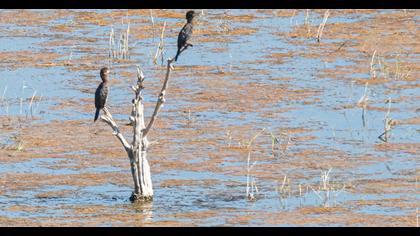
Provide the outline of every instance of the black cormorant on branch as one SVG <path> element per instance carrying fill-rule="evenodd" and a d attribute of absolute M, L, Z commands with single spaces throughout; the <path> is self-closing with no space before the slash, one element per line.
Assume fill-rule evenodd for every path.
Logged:
<path fill-rule="evenodd" d="M 107 67 L 105 67 L 100 70 L 100 76 L 102 80 L 102 81 L 96 90 L 95 95 L 95 103 L 96 111 L 95 115 L 94 122 L 98 119 L 101 108 L 102 109 L 105 107 L 109 90 L 108 81 L 108 75 L 110 71 Z"/>
<path fill-rule="evenodd" d="M 186 14 L 187 23 L 184 26 L 179 33 L 178 38 L 177 44 L 178 48 L 177 53 L 175 57 L 175 61 L 177 61 L 178 57 L 181 53 L 182 52 L 190 46 L 194 46 L 192 44 L 188 43 L 188 41 L 191 37 L 193 33 L 193 20 L 195 15 L 196 17 L 196 13 L 193 11 L 188 11 Z"/>

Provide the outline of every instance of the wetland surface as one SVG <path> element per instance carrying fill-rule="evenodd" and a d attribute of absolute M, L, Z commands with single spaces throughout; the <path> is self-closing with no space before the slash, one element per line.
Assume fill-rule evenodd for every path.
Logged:
<path fill-rule="evenodd" d="M 129 87 L 136 82 L 136 65 L 141 66 L 145 76 L 145 101 L 146 123 L 152 113 L 166 70 L 161 61 L 176 54 L 176 37 L 184 23 L 184 10 L 0 10 L 0 226 L 367 226 L 418 226 L 419 190 L 418 186 L 420 142 L 420 77 L 419 10 L 330 10 L 319 43 L 316 36 L 325 15 L 325 10 L 218 10 L 199 11 L 192 42 L 195 46 L 183 52 L 174 66 L 166 96 L 166 101 L 149 136 L 152 145 L 148 153 L 154 189 L 154 201 L 146 204 L 131 204 L 128 199 L 133 187 L 128 157 L 109 126 L 102 122 L 93 123 L 95 90 L 100 81 L 99 71 L 104 65 L 111 68 L 110 110 L 126 136 L 131 138 L 132 128 L 127 126 L 133 93 Z M 110 56 L 110 33 L 114 32 L 114 52 L 119 50 L 120 37 L 129 28 L 128 59 Z M 163 53 L 154 61 L 164 22 Z M 384 131 L 386 119 L 390 124 L 386 142 L 378 138 Z"/>

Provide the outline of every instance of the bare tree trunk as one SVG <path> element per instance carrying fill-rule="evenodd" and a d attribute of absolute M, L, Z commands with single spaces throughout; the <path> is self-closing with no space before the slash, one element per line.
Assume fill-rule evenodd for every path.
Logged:
<path fill-rule="evenodd" d="M 139 201 L 150 201 L 153 197 L 153 189 L 150 171 L 150 166 L 147 159 L 147 152 L 149 144 L 147 136 L 153 125 L 162 106 L 165 101 L 164 95 L 168 86 L 169 77 L 172 66 L 173 59 L 168 59 L 167 70 L 164 82 L 160 93 L 152 116 L 147 126 L 145 125 L 144 118 L 144 109 L 142 93 L 143 88 L 144 76 L 140 68 L 137 68 L 137 74 L 138 80 L 136 85 L 131 87 L 135 94 L 135 99 L 133 99 L 132 110 L 130 120 L 133 126 L 133 138 L 131 146 L 123 136 L 108 109 L 104 108 L 105 115 L 101 116 L 101 119 L 113 128 L 113 134 L 118 138 L 128 154 L 134 185 L 134 191 L 129 199 L 134 202 Z"/>

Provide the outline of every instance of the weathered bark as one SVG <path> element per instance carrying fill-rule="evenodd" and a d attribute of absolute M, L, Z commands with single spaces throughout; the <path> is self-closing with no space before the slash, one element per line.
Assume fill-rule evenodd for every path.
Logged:
<path fill-rule="evenodd" d="M 136 177 L 139 181 L 138 186 L 131 197 L 132 201 L 143 200 L 151 200 L 153 196 L 153 191 L 149 165 L 146 158 L 147 146 L 147 138 L 143 134 L 145 126 L 144 121 L 144 110 L 142 93 L 144 77 L 140 69 L 138 69 L 138 81 L 137 86 L 133 89 L 135 93 L 136 98 L 134 100 L 132 115 L 134 135 L 133 140 L 133 153 L 136 166 L 139 170 Z"/>
<path fill-rule="evenodd" d="M 144 136 L 148 136 L 147 135 L 149 132 L 154 123 L 158 113 L 159 112 L 161 107 L 165 101 L 164 95 L 165 97 L 166 90 L 168 86 L 170 71 L 173 69 L 172 64 L 173 60 L 171 59 L 169 59 L 167 63 L 167 70 L 164 82 L 155 107 L 154 112 L 148 125 L 144 132 Z"/>
<path fill-rule="evenodd" d="M 144 109 L 142 93 L 143 88 L 144 76 L 141 70 L 138 67 L 137 72 L 138 81 L 136 85 L 132 87 L 135 94 L 135 99 L 133 99 L 132 110 L 130 118 L 131 123 L 133 126 L 133 138 L 131 146 L 123 136 L 108 109 L 104 108 L 105 115 L 101 116 L 101 120 L 110 125 L 114 132 L 113 133 L 120 141 L 127 153 L 129 158 L 134 185 L 134 190 L 130 198 L 131 201 L 150 201 L 153 197 L 153 189 L 150 171 L 150 166 L 147 159 L 147 152 L 149 144 L 147 136 L 154 124 L 158 114 L 165 100 L 164 96 L 168 86 L 169 76 L 172 69 L 172 59 L 168 59 L 167 70 L 164 82 L 160 93 L 152 116 L 146 128 L 144 118 Z"/>

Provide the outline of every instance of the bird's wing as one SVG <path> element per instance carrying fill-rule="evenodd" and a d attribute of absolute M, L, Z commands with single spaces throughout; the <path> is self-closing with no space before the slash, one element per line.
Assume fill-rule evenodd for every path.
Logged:
<path fill-rule="evenodd" d="M 192 32 L 192 28 L 193 30 L 192 24 L 188 24 L 188 22 L 182 29 L 179 34 L 178 39 L 178 47 L 183 46 L 184 46 L 187 41 L 191 38 Z"/>
<path fill-rule="evenodd" d="M 101 103 L 101 107 L 104 107 L 107 101 L 109 90 L 109 88 L 106 84 L 101 91 L 101 96 L 102 98 Z"/>
<path fill-rule="evenodd" d="M 101 102 L 100 104 L 101 96 L 101 92 L 103 85 L 103 83 L 101 83 L 96 90 L 95 95 L 95 108 L 98 108 L 96 109 L 100 108 Z"/>

